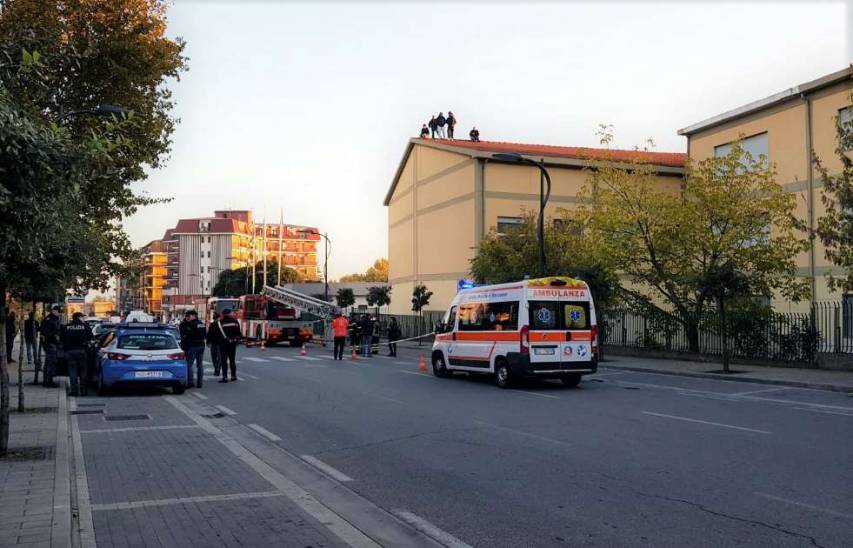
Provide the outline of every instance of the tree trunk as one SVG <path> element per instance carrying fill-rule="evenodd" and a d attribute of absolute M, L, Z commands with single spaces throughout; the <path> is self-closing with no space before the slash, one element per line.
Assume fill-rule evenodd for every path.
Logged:
<path fill-rule="evenodd" d="M 719 317 L 721 324 L 722 349 L 723 361 L 723 373 L 727 374 L 731 373 L 729 364 L 728 341 L 728 337 L 725 310 L 725 302 L 722 296 L 718 298 Z"/>
<path fill-rule="evenodd" d="M 26 343 L 24 329 L 25 322 L 23 321 L 24 315 L 24 305 L 22 299 L 20 306 L 20 334 L 19 357 L 17 370 L 18 390 L 18 399 L 17 410 L 21 413 L 25 411 L 24 402 L 23 362 L 24 364 L 25 348 Z"/>
<path fill-rule="evenodd" d="M 0 282 L 0 458 L 6 457 L 8 451 L 9 433 L 9 379 L 6 360 L 5 345 L 6 301 L 6 283 Z"/>

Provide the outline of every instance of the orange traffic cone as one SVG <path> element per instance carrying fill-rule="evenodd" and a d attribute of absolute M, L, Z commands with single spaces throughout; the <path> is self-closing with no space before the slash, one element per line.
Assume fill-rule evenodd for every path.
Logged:
<path fill-rule="evenodd" d="M 302 356 L 306 356 L 307 354 L 306 344 L 305 346 L 304 342 L 302 346 L 301 345 L 300 355 Z"/>
<path fill-rule="evenodd" d="M 265 351 L 265 341 L 262 339 L 260 343 L 260 349 L 261 351 Z"/>
<path fill-rule="evenodd" d="M 352 347 L 351 358 L 352 361 L 357 361 L 358 359 L 357 353 L 356 352 L 355 347 Z"/>
<path fill-rule="evenodd" d="M 427 366 L 423 354 L 421 354 L 420 357 L 418 365 L 418 371 L 424 373 L 428 372 L 427 371 Z"/>

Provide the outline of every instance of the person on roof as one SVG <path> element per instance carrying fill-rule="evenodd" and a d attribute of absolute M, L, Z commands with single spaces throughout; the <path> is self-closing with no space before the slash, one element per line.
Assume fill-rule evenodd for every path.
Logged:
<path fill-rule="evenodd" d="M 420 134 L 420 138 L 424 139 L 429 138 L 430 134 L 430 131 L 427 125 L 428 124 L 423 124 Z"/>
<path fill-rule="evenodd" d="M 436 130 L 440 138 L 446 138 L 445 129 L 446 123 L 447 125 L 447 120 L 441 111 L 436 119 Z"/>
<path fill-rule="evenodd" d="M 473 142 L 478 142 L 480 141 L 479 136 L 480 136 L 479 132 L 476 127 L 473 127 L 469 133 L 470 140 Z"/>
<path fill-rule="evenodd" d="M 428 124 L 428 126 L 431 132 L 431 138 L 435 138 L 436 133 L 437 129 L 437 124 L 435 115 L 432 115 L 430 120 Z"/>
<path fill-rule="evenodd" d="M 447 120 L 447 134 L 449 139 L 454 139 L 454 131 L 457 121 L 452 111 L 449 110 Z"/>

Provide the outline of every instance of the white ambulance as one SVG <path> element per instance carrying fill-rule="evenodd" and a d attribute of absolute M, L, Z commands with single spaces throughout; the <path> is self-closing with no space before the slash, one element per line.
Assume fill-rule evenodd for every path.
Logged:
<path fill-rule="evenodd" d="M 560 378 L 566 386 L 574 387 L 579 383 L 582 375 L 596 372 L 598 356 L 597 323 L 592 297 L 586 282 L 568 277 L 549 277 L 518 282 L 460 289 L 447 312 L 432 349 L 432 367 L 435 377 L 445 377 L 456 371 L 493 374 L 497 385 L 502 388 L 508 387 L 513 380 L 521 377 Z"/>

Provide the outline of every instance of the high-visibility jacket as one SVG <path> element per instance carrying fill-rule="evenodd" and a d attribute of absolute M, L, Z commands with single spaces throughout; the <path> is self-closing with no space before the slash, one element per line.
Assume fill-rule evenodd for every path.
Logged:
<path fill-rule="evenodd" d="M 349 326 L 349 322 L 346 317 L 341 316 L 332 321 L 332 326 L 335 337 L 346 337 L 348 333 Z"/>

